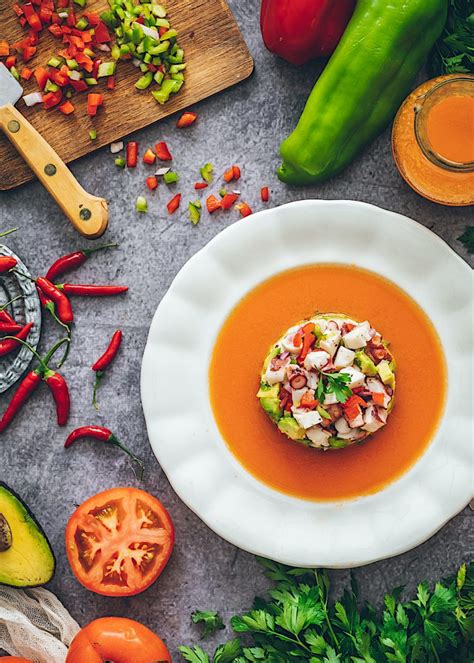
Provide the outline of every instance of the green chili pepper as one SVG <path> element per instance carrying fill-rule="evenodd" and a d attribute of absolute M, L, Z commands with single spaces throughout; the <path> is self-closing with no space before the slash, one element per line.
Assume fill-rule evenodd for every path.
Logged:
<path fill-rule="evenodd" d="M 136 203 L 135 207 L 137 212 L 146 213 L 148 210 L 147 201 L 144 196 L 140 196 L 136 198 Z"/>
<path fill-rule="evenodd" d="M 333 176 L 348 165 L 362 149 L 376 137 L 390 121 L 410 89 L 410 85 L 444 26 L 447 12 L 447 0 L 358 0 L 355 11 L 336 50 L 317 81 L 295 130 L 281 145 L 282 164 L 278 171 L 278 177 L 286 183 L 301 184 L 319 182 Z"/>

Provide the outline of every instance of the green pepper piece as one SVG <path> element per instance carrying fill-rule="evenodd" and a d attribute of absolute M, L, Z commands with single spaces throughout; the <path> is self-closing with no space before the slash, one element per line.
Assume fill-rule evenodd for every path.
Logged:
<path fill-rule="evenodd" d="M 136 204 L 135 207 L 137 212 L 146 213 L 148 210 L 147 202 L 146 198 L 142 196 L 138 196 L 136 200 Z"/>
<path fill-rule="evenodd" d="M 168 40 L 176 38 L 178 36 L 178 32 L 174 29 L 169 29 L 169 30 L 161 35 L 160 39 L 163 40 Z"/>
<path fill-rule="evenodd" d="M 193 225 L 197 225 L 199 223 L 201 216 L 201 204 L 199 200 L 198 201 L 190 202 L 188 203 L 189 217 Z"/>
<path fill-rule="evenodd" d="M 125 159 L 121 157 L 117 157 L 114 161 L 115 165 L 120 168 L 124 169 L 126 165 L 126 163 Z"/>
<path fill-rule="evenodd" d="M 371 142 L 387 126 L 409 91 L 413 80 L 443 28 L 447 13 L 448 0 L 391 0 L 358 0 L 354 13 L 337 48 L 316 83 L 295 130 L 282 144 L 280 150 L 283 162 L 277 173 L 280 179 L 291 184 L 306 184 L 320 182 L 336 174 L 348 165 L 365 146 Z"/>
<path fill-rule="evenodd" d="M 116 62 L 108 61 L 110 62 L 102 62 L 99 66 L 97 76 L 99 78 L 111 76 L 115 74 L 116 66 Z"/>
<path fill-rule="evenodd" d="M 97 131 L 94 129 L 93 129 L 89 131 L 89 136 L 90 140 L 95 140 L 97 137 Z"/>
<path fill-rule="evenodd" d="M 163 175 L 163 179 L 166 184 L 169 185 L 175 183 L 179 181 L 179 177 L 177 173 L 173 171 L 169 171 Z"/>
<path fill-rule="evenodd" d="M 76 29 L 81 31 L 86 30 L 89 24 L 86 18 L 85 17 L 81 17 L 77 22 L 75 26 Z"/>
<path fill-rule="evenodd" d="M 149 87 L 153 80 L 153 72 L 147 72 L 135 83 L 135 87 L 140 90 L 143 90 Z"/>

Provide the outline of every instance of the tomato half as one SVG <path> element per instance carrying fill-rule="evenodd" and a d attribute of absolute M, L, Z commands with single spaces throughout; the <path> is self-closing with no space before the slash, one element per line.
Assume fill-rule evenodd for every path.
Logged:
<path fill-rule="evenodd" d="M 146 492 L 135 488 L 115 488 L 100 493 L 87 500 L 73 513 L 66 527 L 66 551 L 72 571 L 81 584 L 91 591 L 108 596 L 132 596 L 145 590 L 158 578 L 169 560 L 174 544 L 174 527 L 168 512 L 158 499 Z"/>
<path fill-rule="evenodd" d="M 165 645 L 157 635 L 140 623 L 129 619 L 117 617 L 108 617 L 95 620 L 85 627 L 76 636 L 71 643 L 65 663 L 102 663 L 106 661 L 112 661 L 116 663 L 171 663 L 171 656 Z"/>

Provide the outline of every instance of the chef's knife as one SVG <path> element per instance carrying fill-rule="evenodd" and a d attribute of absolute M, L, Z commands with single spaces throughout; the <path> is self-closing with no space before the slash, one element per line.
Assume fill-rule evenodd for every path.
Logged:
<path fill-rule="evenodd" d="M 95 238 L 103 234 L 108 224 L 108 210 L 106 200 L 91 195 L 82 188 L 65 164 L 47 142 L 14 106 L 23 93 L 23 89 L 4 65 L 0 63 L 0 127 L 62 209 L 77 230 L 87 238 Z M 0 164 L 0 169 L 8 168 L 8 164 Z"/>

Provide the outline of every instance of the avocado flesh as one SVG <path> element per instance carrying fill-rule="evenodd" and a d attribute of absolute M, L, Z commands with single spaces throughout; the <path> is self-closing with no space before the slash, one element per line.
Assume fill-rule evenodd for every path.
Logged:
<path fill-rule="evenodd" d="M 266 398 L 260 398 L 260 402 L 262 407 L 267 413 L 272 418 L 277 421 L 280 419 L 283 413 L 280 404 L 280 398 L 264 397 Z"/>
<path fill-rule="evenodd" d="M 306 434 L 305 430 L 301 427 L 293 417 L 289 416 L 285 416 L 278 421 L 278 426 L 281 432 L 285 434 L 291 439 L 296 440 L 300 440 L 305 438 Z"/>
<path fill-rule="evenodd" d="M 24 502 L 5 484 L 0 481 L 0 583 L 16 587 L 31 587 L 45 584 L 53 577 L 55 566 L 55 559 L 49 543 L 42 529 Z"/>

